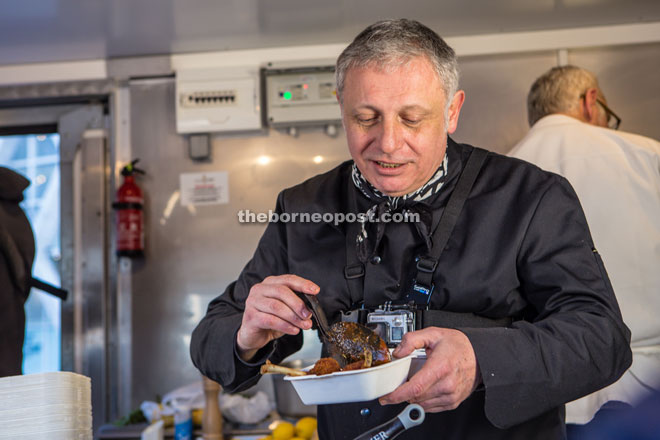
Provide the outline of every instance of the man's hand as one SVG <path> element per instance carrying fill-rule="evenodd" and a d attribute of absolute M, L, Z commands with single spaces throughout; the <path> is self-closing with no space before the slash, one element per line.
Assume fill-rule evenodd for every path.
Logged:
<path fill-rule="evenodd" d="M 290 275 L 270 276 L 251 288 L 246 302 L 241 326 L 237 334 L 237 345 L 239 354 L 243 360 L 250 360 L 258 350 L 274 339 L 278 338 L 284 334 L 294 335 L 299 333 L 300 329 L 309 329 L 312 325 L 310 311 L 302 300 L 293 291 L 311 294 L 317 294 L 320 290 L 318 286 L 312 282 L 298 276 Z"/>
<path fill-rule="evenodd" d="M 422 368 L 408 381 L 389 394 L 378 399 L 381 404 L 392 404 L 404 402 L 418 403 L 428 412 L 439 412 L 454 409 L 472 393 L 481 380 L 475 355 L 471 344 L 466 335 L 457 330 L 432 327 L 405 334 L 400 345 L 394 350 L 393 355 L 398 358 L 411 354 L 415 349 L 426 348 L 427 359 Z"/>

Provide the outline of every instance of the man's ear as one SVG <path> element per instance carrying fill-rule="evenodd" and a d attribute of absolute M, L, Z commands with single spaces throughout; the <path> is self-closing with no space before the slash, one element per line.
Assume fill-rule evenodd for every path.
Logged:
<path fill-rule="evenodd" d="M 582 115 L 584 119 L 587 123 L 595 125 L 599 125 L 598 122 L 599 115 L 597 98 L 598 100 L 598 90 L 595 88 L 590 88 L 585 92 L 584 105 L 582 109 Z"/>
<path fill-rule="evenodd" d="M 458 121 L 461 109 L 465 99 L 465 94 L 463 90 L 458 90 L 453 97 L 448 110 L 448 115 L 447 132 L 452 135 L 456 130 L 458 125 Z"/>

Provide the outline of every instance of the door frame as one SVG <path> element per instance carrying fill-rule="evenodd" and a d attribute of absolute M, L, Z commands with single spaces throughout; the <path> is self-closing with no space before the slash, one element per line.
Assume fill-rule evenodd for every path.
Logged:
<path fill-rule="evenodd" d="M 112 417 L 116 417 L 116 396 L 110 391 L 111 375 L 115 370 L 112 366 L 113 338 L 116 281 L 110 274 L 116 270 L 116 261 L 111 256 L 113 252 L 113 236 L 111 204 L 111 190 L 114 186 L 110 149 L 111 141 L 111 119 L 108 114 L 108 100 L 95 99 L 91 101 L 71 102 L 44 102 L 5 105 L 0 101 L 0 134 L 30 134 L 47 131 L 60 133 L 60 164 L 61 256 L 60 265 L 61 287 L 69 292 L 68 299 L 61 304 L 61 370 L 80 373 L 92 379 L 92 399 L 94 430 Z"/>

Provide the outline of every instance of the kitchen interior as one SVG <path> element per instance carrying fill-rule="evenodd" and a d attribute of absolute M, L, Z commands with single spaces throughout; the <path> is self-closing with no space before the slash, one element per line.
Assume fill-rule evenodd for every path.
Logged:
<path fill-rule="evenodd" d="M 116 425 L 142 407 L 160 412 L 159 400 L 205 396 L 202 378 L 189 359 L 190 335 L 211 300 L 224 291 L 250 258 L 267 223 L 240 223 L 239 212 L 266 213 L 274 208 L 278 192 L 350 159 L 335 97 L 333 70 L 336 57 L 360 30 L 378 19 L 403 17 L 417 19 L 439 33 L 458 54 L 466 100 L 454 140 L 504 154 L 527 133 L 526 96 L 533 79 L 554 65 L 574 64 L 596 72 L 609 104 L 622 118 L 622 130 L 660 139 L 660 85 L 660 3 L 654 0 L 592 0 L 400 2 L 370 0 L 356 3 L 291 0 L 230 2 L 161 0 L 86 2 L 79 0 L 39 0 L 14 4 L 0 14 L 0 164 L 30 175 L 32 196 L 25 202 L 38 245 L 33 274 L 69 292 L 66 301 L 33 290 L 30 297 L 23 374 L 59 371 L 76 372 L 91 379 L 92 436 L 96 439 L 139 438 L 147 423 Z M 295 421 L 315 415 L 315 406 L 303 405 L 282 379 L 269 375 L 222 413 L 224 439 L 257 439 L 267 435 L 278 420 Z M 120 252 L 117 231 L 117 194 L 126 177 L 121 171 L 137 158 L 135 179 L 143 194 L 143 241 L 136 253 Z M 289 359 L 292 365 L 309 365 L 321 355 L 317 335 L 309 330 L 302 350 Z M 173 438 L 174 426 L 165 428 L 165 438 Z M 201 427 L 196 427 L 194 437 L 202 437 Z"/>

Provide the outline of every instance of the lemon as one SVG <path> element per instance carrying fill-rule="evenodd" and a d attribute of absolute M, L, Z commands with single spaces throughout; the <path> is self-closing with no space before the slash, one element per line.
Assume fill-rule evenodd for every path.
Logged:
<path fill-rule="evenodd" d="M 272 432 L 272 436 L 273 440 L 290 440 L 293 438 L 295 430 L 294 426 L 291 422 L 282 421 L 274 428 Z"/>
<path fill-rule="evenodd" d="M 310 439 L 313 435 L 317 428 L 317 422 L 316 418 L 312 417 L 304 417 L 299 419 L 295 426 L 295 432 L 296 436 L 305 439 Z"/>
<path fill-rule="evenodd" d="M 203 410 L 204 409 L 193 409 L 192 412 L 192 421 L 194 426 L 200 427 L 202 426 Z"/>
<path fill-rule="evenodd" d="M 164 423 L 164 428 L 174 427 L 174 416 L 172 415 L 165 415 L 161 417 Z"/>

